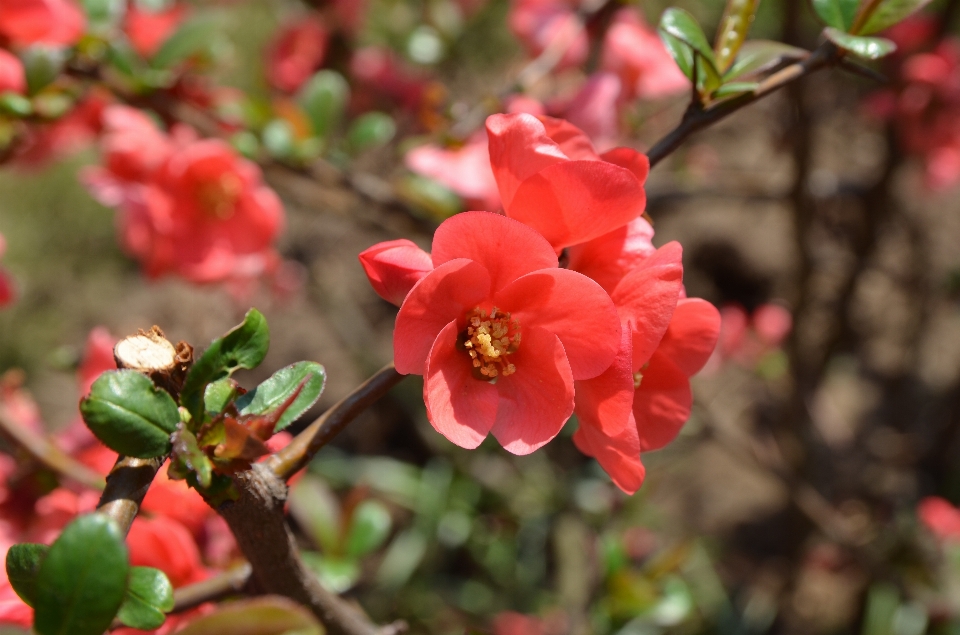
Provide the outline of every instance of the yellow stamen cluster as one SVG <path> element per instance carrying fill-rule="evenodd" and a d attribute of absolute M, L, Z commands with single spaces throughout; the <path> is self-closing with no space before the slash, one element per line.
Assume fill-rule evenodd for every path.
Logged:
<path fill-rule="evenodd" d="M 197 188 L 197 197 L 202 207 L 209 213 L 219 219 L 225 220 L 231 217 L 234 213 L 237 200 L 242 193 L 243 183 L 237 175 L 230 173 L 225 173 L 214 181 L 203 183 Z"/>
<path fill-rule="evenodd" d="M 489 314 L 478 308 L 471 312 L 467 317 L 467 328 L 463 338 L 463 345 L 471 358 L 473 367 L 483 379 L 495 379 L 498 375 L 507 376 L 517 371 L 515 365 L 507 360 L 508 356 L 519 348 L 520 342 L 519 323 L 515 320 L 511 321 L 509 313 L 505 313 L 494 307 Z"/>

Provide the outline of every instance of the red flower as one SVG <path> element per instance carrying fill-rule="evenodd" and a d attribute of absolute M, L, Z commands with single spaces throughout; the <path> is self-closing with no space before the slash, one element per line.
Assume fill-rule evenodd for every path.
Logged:
<path fill-rule="evenodd" d="M 350 71 L 358 89 L 353 92 L 351 107 L 355 110 L 370 110 L 378 103 L 394 108 L 398 105 L 412 111 L 420 110 L 427 101 L 430 86 L 425 79 L 404 65 L 391 50 L 376 46 L 369 46 L 356 50 L 350 62 Z"/>
<path fill-rule="evenodd" d="M 69 0 L 0 0 L 0 35 L 6 36 L 15 46 L 27 46 L 38 44 L 58 46 L 63 45 L 71 45 L 77 42 L 83 34 L 86 25 L 83 13 L 77 5 Z"/>
<path fill-rule="evenodd" d="M 648 28 L 638 12 L 632 9 L 624 8 L 617 12 L 604 40 L 602 58 L 602 69 L 616 74 L 620 78 L 623 88 L 622 100 L 629 101 L 635 98 L 657 98 L 688 90 L 690 84 L 671 57 L 654 29 Z"/>
<path fill-rule="evenodd" d="M 394 337 L 395 364 L 399 373 L 424 375 L 424 395 L 428 416 L 435 429 L 461 447 L 476 448 L 490 431 L 509 452 L 527 455 L 553 438 L 574 410 L 574 380 L 595 377 L 610 367 L 620 342 L 620 324 L 613 304 L 602 288 L 584 276 L 558 268 L 555 252 L 534 230 L 502 216 L 483 212 L 466 212 L 445 221 L 435 233 L 431 258 L 435 268 L 415 285 L 400 307 Z"/>
<path fill-rule="evenodd" d="M 590 141 L 580 130 L 565 121 L 544 117 L 539 119 L 529 114 L 492 115 L 487 119 L 490 159 L 506 215 L 533 227 L 545 237 L 558 252 L 566 247 L 592 240 L 623 226 L 643 213 L 646 201 L 643 184 L 649 171 L 649 163 L 645 156 L 627 148 L 616 148 L 598 156 Z"/>
<path fill-rule="evenodd" d="M 19 58 L 8 51 L 0 49 L 0 94 L 10 91 L 23 94 L 26 90 L 26 80 L 24 68 Z"/>
<path fill-rule="evenodd" d="M 158 11 L 146 11 L 140 8 L 138 3 L 134 2 L 129 4 L 125 18 L 125 31 L 134 50 L 142 56 L 147 58 L 151 57 L 160 49 L 163 44 L 177 29 L 185 17 L 187 10 L 185 6 L 176 4 Z"/>
<path fill-rule="evenodd" d="M 16 298 L 16 290 L 12 279 L 4 269 L 0 267 L 0 309 L 13 303 Z M 6 243 L 2 234 L 0 234 L 0 258 L 5 253 Z"/>
<path fill-rule="evenodd" d="M 280 90 L 287 92 L 294 92 L 321 66 L 326 51 L 328 38 L 326 26 L 318 15 L 312 14 L 299 18 L 281 29 L 270 46 L 267 55 L 267 77 L 271 84 Z"/>
<path fill-rule="evenodd" d="M 410 170 L 439 182 L 464 199 L 465 205 L 472 210 L 498 211 L 500 207 L 500 195 L 490 165 L 487 136 L 482 132 L 473 135 L 459 148 L 444 148 L 431 144 L 419 146 L 408 152 L 405 158 L 405 164 Z"/>
<path fill-rule="evenodd" d="M 283 225 L 283 207 L 277 195 L 262 183 L 260 170 L 256 165 L 238 156 L 230 146 L 218 140 L 193 140 L 193 133 L 183 128 L 175 129 L 173 138 L 163 136 L 141 113 L 119 106 L 109 108 L 104 117 L 108 129 L 104 139 L 105 167 L 87 171 L 86 182 L 96 197 L 107 205 L 120 205 L 119 227 L 124 247 L 140 261 L 149 277 L 175 273 L 197 283 L 229 280 L 235 282 L 254 279 L 277 268 L 279 260 L 272 246 Z"/>
<path fill-rule="evenodd" d="M 509 27 L 527 49 L 531 56 L 538 56 L 550 45 L 560 46 L 563 55 L 556 68 L 561 69 L 578 66 L 586 61 L 589 51 L 587 35 L 575 12 L 580 2 L 576 0 L 513 0 L 508 20 Z"/>
<path fill-rule="evenodd" d="M 178 587 L 207 578 L 208 573 L 201 563 L 200 554 L 196 543 L 188 530 L 178 522 L 165 516 L 146 517 L 138 516 L 133 522 L 126 541 L 130 551 L 130 564 L 134 566 L 148 566 L 162 570 L 169 578 L 174 587 Z"/>
<path fill-rule="evenodd" d="M 918 503 L 917 512 L 922 522 L 940 539 L 954 541 L 960 540 L 960 510 L 945 499 L 931 496 L 923 499 Z"/>
<path fill-rule="evenodd" d="M 371 284 L 378 295 L 385 300 L 399 306 L 416 283 L 434 268 L 430 255 L 415 245 L 412 241 L 401 239 L 377 244 L 362 252 L 359 256 L 360 261 Z"/>

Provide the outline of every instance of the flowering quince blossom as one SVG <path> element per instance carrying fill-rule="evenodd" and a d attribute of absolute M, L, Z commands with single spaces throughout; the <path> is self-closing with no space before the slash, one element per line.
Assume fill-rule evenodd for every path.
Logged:
<path fill-rule="evenodd" d="M 564 248 L 600 237 L 628 223 L 643 213 L 647 201 L 643 185 L 649 171 L 649 162 L 645 156 L 629 148 L 616 148 L 599 155 L 581 130 L 562 120 L 519 113 L 489 116 L 486 123 L 491 165 L 506 215 L 534 228 L 547 239 L 558 253 Z"/>
<path fill-rule="evenodd" d="M 654 29 L 648 26 L 636 10 L 625 8 L 617 12 L 604 40 L 601 61 L 601 69 L 619 76 L 623 90 L 620 97 L 624 102 L 636 98 L 656 99 L 689 90 L 690 83 L 673 60 Z"/>
<path fill-rule="evenodd" d="M 721 323 L 718 346 L 714 356 L 716 362 L 711 361 L 710 367 L 719 366 L 723 360 L 731 359 L 746 367 L 753 367 L 767 354 L 779 348 L 792 329 L 792 315 L 785 307 L 772 303 L 766 303 L 759 306 L 750 313 L 738 303 L 728 303 L 720 309 Z"/>
<path fill-rule="evenodd" d="M 932 496 L 921 499 L 917 507 L 917 513 L 919 518 L 930 530 L 938 539 L 956 542 L 960 539 L 960 510 L 945 499 L 939 497 Z"/>
<path fill-rule="evenodd" d="M 5 36 L 14 46 L 29 46 L 38 44 L 54 46 L 67 46 L 75 44 L 83 34 L 86 24 L 83 12 L 77 4 L 70 0 L 0 0 L 0 35 Z"/>
<path fill-rule="evenodd" d="M 22 94 L 26 92 L 26 80 L 24 67 L 20 60 L 14 55 L 8 51 L 0 49 L 0 94 L 7 92 L 11 92 Z"/>
<path fill-rule="evenodd" d="M 218 140 L 194 140 L 192 132 L 182 128 L 175 129 L 171 137 L 164 136 L 141 112 L 122 106 L 112 106 L 103 113 L 106 131 L 102 141 L 105 166 L 86 171 L 85 180 L 95 197 L 105 204 L 120 207 L 119 228 L 124 247 L 141 262 L 147 275 L 152 277 L 174 273 L 196 283 L 251 280 L 276 270 L 280 260 L 272 246 L 283 225 L 284 217 L 282 204 L 274 192 L 262 183 L 260 170 L 256 165 L 238 156 L 230 146 Z"/>
<path fill-rule="evenodd" d="M 174 4 L 166 8 L 156 11 L 143 10 L 136 1 L 128 5 L 124 21 L 124 30 L 132 46 L 137 53 L 146 58 L 150 58 L 160 49 L 163 44 L 178 28 L 187 14 L 187 7 L 179 4 Z"/>
<path fill-rule="evenodd" d="M 507 24 L 532 56 L 537 56 L 554 43 L 562 38 L 564 54 L 557 65 L 558 70 L 579 66 L 586 60 L 589 52 L 589 44 L 586 32 L 575 14 L 580 3 L 578 0 L 513 0 Z"/>
<path fill-rule="evenodd" d="M 274 87 L 285 92 L 294 92 L 321 66 L 326 52 L 328 37 L 327 28 L 318 14 L 308 14 L 281 28 L 268 49 L 267 58 L 267 78 Z"/>
<path fill-rule="evenodd" d="M 620 325 L 612 301 L 599 285 L 577 273 L 559 269 L 554 249 L 531 228 L 505 217 L 487 212 L 468 212 L 454 216 L 440 225 L 434 237 L 430 258 L 434 268 L 417 281 L 401 304 L 394 335 L 394 357 L 398 373 L 424 375 L 424 395 L 429 419 L 436 430 L 461 447 L 474 448 L 491 432 L 510 453 L 528 454 L 554 438 L 574 409 L 574 380 L 599 376 L 612 362 L 620 341 Z M 380 283 L 386 289 L 400 290 L 416 275 L 404 268 L 403 261 L 424 264 L 409 245 L 394 245 L 396 267 L 380 256 L 391 248 L 365 252 L 362 261 L 388 264 L 376 270 L 382 282 L 395 275 L 399 280 Z"/>

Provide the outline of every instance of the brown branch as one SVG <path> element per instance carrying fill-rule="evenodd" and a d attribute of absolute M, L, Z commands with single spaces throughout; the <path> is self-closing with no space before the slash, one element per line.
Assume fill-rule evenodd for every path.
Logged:
<path fill-rule="evenodd" d="M 104 478 L 96 472 L 67 454 L 47 438 L 28 429 L 18 424 L 4 406 L 0 405 L 0 433 L 14 444 L 25 451 L 38 462 L 56 473 L 79 484 L 92 489 L 100 490 L 104 489 L 105 483 Z"/>
<path fill-rule="evenodd" d="M 820 69 L 839 63 L 844 53 L 828 40 L 822 44 L 807 57 L 774 73 L 762 81 L 754 91 L 705 107 L 695 101 L 691 103 L 679 125 L 656 143 L 647 154 L 652 167 L 678 148 L 691 135 L 723 119 L 739 109 L 760 99 L 793 82 Z"/>
<path fill-rule="evenodd" d="M 373 403 L 382 397 L 405 376 L 395 370 L 393 364 L 389 364 L 333 406 L 301 432 L 291 443 L 263 463 L 278 478 L 285 481 L 308 464 L 315 454 L 350 422 Z"/>
<path fill-rule="evenodd" d="M 252 569 L 249 563 L 244 562 L 208 579 L 174 590 L 174 607 L 169 613 L 179 613 L 196 607 L 207 602 L 216 601 L 243 592 L 251 579 Z"/>

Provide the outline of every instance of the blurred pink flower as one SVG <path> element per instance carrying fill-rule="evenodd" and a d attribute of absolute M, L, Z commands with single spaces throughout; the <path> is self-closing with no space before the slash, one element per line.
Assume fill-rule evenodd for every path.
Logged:
<path fill-rule="evenodd" d="M 177 30 L 187 13 L 187 7 L 180 4 L 174 4 L 164 9 L 157 11 L 147 11 L 141 8 L 138 3 L 133 2 L 128 5 L 125 21 L 124 29 L 135 51 L 144 57 L 148 58 L 153 56 L 170 36 Z"/>
<path fill-rule="evenodd" d="M 936 536 L 942 540 L 955 541 L 960 540 L 960 510 L 945 499 L 938 497 L 931 496 L 922 499 L 917 506 L 917 513 L 919 518 L 930 530 Z"/>
<path fill-rule="evenodd" d="M 620 79 L 612 73 L 601 72 L 590 76 L 571 100 L 559 100 L 549 103 L 547 109 L 551 116 L 567 120 L 588 135 L 599 153 L 617 146 L 620 136 L 620 107 L 622 103 L 622 85 Z"/>
<path fill-rule="evenodd" d="M 402 64 L 395 54 L 388 49 L 375 46 L 369 46 L 356 50 L 350 62 L 350 70 L 359 90 L 354 92 L 354 109 L 361 110 L 371 109 L 379 102 L 389 106 L 400 106 L 412 111 L 418 111 L 423 105 L 428 92 L 429 83 Z"/>
<path fill-rule="evenodd" d="M 294 92 L 311 77 L 314 72 L 322 63 L 326 52 L 328 37 L 327 28 L 319 15 L 309 14 L 301 17 L 281 28 L 270 45 L 267 54 L 267 79 L 276 88 L 285 92 Z"/>
<path fill-rule="evenodd" d="M 621 99 L 628 101 L 638 97 L 652 99 L 667 96 L 688 90 L 690 84 L 667 51 L 656 32 L 645 23 L 637 10 L 625 8 L 618 11 L 604 41 L 601 66 L 603 70 L 616 74 L 620 78 L 623 88 Z"/>
<path fill-rule="evenodd" d="M 0 266 L 0 309 L 12 304 L 16 298 L 16 290 L 11 276 Z M 2 258 L 6 248 L 6 242 L 2 234 L 0 234 L 0 258 Z"/>
<path fill-rule="evenodd" d="M 581 2 L 577 0 L 513 0 L 508 18 L 509 27 L 532 56 L 537 56 L 550 46 L 555 45 L 563 47 L 563 55 L 557 66 L 558 70 L 578 66 L 586 60 L 589 50 L 587 34 L 575 12 Z"/>
<path fill-rule="evenodd" d="M 26 90 L 26 80 L 24 68 L 19 58 L 4 49 L 0 49 L 0 94 L 10 91 L 23 94 Z"/>
<path fill-rule="evenodd" d="M 410 170 L 439 182 L 463 198 L 467 208 L 471 210 L 496 211 L 501 208 L 499 191 L 490 164 L 487 136 L 483 129 L 472 135 L 460 148 L 445 148 L 432 144 L 422 145 L 408 152 L 405 158 L 405 164 Z"/>
<path fill-rule="evenodd" d="M 767 303 L 756 308 L 751 314 L 742 305 L 735 303 L 729 303 L 720 308 L 721 324 L 718 346 L 709 367 L 714 370 L 726 360 L 730 359 L 746 367 L 754 367 L 764 356 L 780 347 L 792 329 L 792 316 L 789 310 L 779 304 Z"/>
<path fill-rule="evenodd" d="M 15 46 L 29 46 L 38 44 L 56 46 L 67 46 L 75 44 L 83 34 L 86 24 L 84 14 L 78 5 L 71 0 L 0 0 L 0 35 L 6 36 Z"/>

